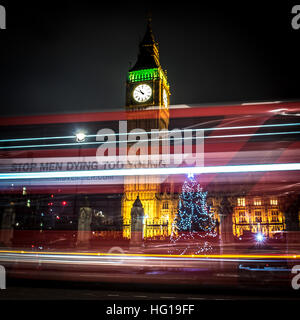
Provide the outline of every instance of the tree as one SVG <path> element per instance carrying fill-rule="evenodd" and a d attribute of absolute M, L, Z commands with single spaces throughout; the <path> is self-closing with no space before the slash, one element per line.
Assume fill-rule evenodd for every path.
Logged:
<path fill-rule="evenodd" d="M 207 203 L 207 192 L 204 192 L 201 186 L 196 180 L 194 176 L 189 175 L 183 185 L 179 200 L 178 212 L 173 223 L 171 237 L 171 242 L 175 244 L 177 253 L 183 254 L 192 253 L 196 254 L 205 253 L 212 251 L 211 240 L 217 237 L 216 228 L 216 220 Z"/>

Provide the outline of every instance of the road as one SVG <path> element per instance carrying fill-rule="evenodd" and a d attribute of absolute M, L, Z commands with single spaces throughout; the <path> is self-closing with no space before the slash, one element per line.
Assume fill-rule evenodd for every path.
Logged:
<path fill-rule="evenodd" d="M 0 290 L 0 300 L 111 300 L 115 301 L 120 300 L 164 300 L 168 301 L 179 300 L 197 301 L 210 300 L 242 301 L 247 300 L 300 300 L 300 296 L 299 292 L 290 290 L 269 290 L 268 288 L 262 289 L 239 289 L 211 286 L 205 286 L 203 287 L 191 285 L 167 285 L 163 286 L 139 284 L 132 284 L 100 283 L 61 281 L 53 281 L 7 278 L 7 285 L 5 290 Z"/>
<path fill-rule="evenodd" d="M 244 255 L 220 255 L 207 257 L 179 256 L 181 257 L 138 254 L 121 255 L 90 253 L 44 252 L 12 252 L 3 250 L 0 255 L 0 263 L 6 268 L 7 284 L 5 290 L 0 290 L 0 300 L 119 300 L 176 300 L 195 301 L 218 300 L 292 300 L 299 299 L 299 290 L 291 289 L 291 267 L 295 264 L 300 264 L 299 255 L 278 255 L 271 253 Z"/>

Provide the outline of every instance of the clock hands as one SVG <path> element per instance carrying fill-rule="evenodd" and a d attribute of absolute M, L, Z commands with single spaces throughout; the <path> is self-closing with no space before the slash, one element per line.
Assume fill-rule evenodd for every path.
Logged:
<path fill-rule="evenodd" d="M 144 102 L 148 100 L 150 98 L 152 91 L 150 86 L 148 85 L 141 84 L 136 87 L 133 92 L 133 97 L 136 101 L 140 102 Z"/>

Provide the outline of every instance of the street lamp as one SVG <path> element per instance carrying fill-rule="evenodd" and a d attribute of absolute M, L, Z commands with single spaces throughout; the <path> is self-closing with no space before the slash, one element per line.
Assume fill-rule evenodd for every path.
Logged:
<path fill-rule="evenodd" d="M 84 142 L 86 137 L 85 133 L 83 132 L 79 132 L 77 133 L 76 134 L 76 142 Z"/>
<path fill-rule="evenodd" d="M 261 243 L 264 242 L 265 238 L 263 234 L 259 232 L 259 233 L 256 234 L 256 238 L 257 242 Z"/>
<path fill-rule="evenodd" d="M 80 161 L 81 151 L 81 143 L 85 141 L 86 135 L 84 132 L 80 131 L 75 134 L 76 138 L 76 142 L 79 143 L 78 152 L 78 161 Z M 77 203 L 77 199 L 78 187 L 78 183 L 76 183 L 75 188 L 75 193 L 74 206 L 74 217 L 76 213 Z"/>

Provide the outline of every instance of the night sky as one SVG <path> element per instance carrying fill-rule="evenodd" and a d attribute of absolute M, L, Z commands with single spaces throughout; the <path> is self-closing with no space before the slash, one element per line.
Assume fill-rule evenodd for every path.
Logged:
<path fill-rule="evenodd" d="M 146 10 L 152 10 L 152 28 L 159 45 L 162 68 L 167 69 L 171 92 L 171 104 L 216 104 L 244 101 L 300 100 L 299 80 L 300 72 L 300 30 L 292 30 L 291 23 L 293 2 L 282 1 L 276 5 L 275 1 L 262 5 L 262 1 L 235 2 L 225 1 L 198 1 L 196 5 L 189 1 L 164 2 L 128 1 L 110 1 L 110 4 L 104 4 L 100 1 L 17 1 L 0 1 L 7 9 L 7 30 L 0 30 L 0 116 L 102 111 L 123 109 L 125 101 L 125 88 L 126 74 L 130 65 L 135 63 L 138 51 L 138 44 L 146 29 Z"/>

